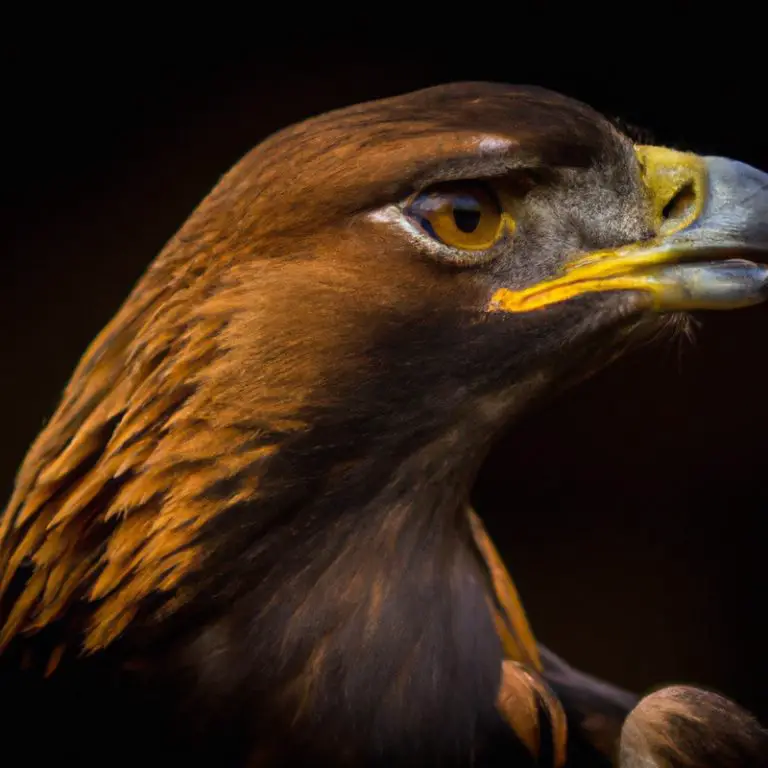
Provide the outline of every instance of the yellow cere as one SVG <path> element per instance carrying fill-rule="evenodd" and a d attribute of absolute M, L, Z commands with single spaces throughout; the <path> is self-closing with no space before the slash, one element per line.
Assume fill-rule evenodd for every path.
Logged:
<path fill-rule="evenodd" d="M 645 291 L 651 294 L 669 293 L 670 286 L 653 273 L 652 267 L 674 261 L 676 256 L 674 248 L 665 246 L 665 238 L 689 226 L 702 212 L 706 189 L 706 170 L 703 160 L 695 155 L 654 146 L 636 146 L 635 150 L 643 183 L 648 192 L 653 226 L 658 235 L 652 240 L 636 243 L 614 249 L 582 254 L 565 265 L 561 274 L 551 279 L 521 290 L 500 289 L 493 295 L 488 309 L 509 312 L 527 312 L 591 292 L 623 290 Z"/>
<path fill-rule="evenodd" d="M 668 236 L 691 225 L 701 214 L 705 198 L 706 186 L 706 169 L 703 159 L 694 154 L 678 152 L 664 147 L 644 146 L 636 146 L 635 151 L 638 158 L 644 183 L 649 192 L 654 214 L 655 229 L 660 236 Z"/>

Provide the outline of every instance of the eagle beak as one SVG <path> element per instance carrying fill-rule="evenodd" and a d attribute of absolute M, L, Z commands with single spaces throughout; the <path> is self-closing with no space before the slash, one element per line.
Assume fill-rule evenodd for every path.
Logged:
<path fill-rule="evenodd" d="M 554 278 L 521 290 L 500 289 L 493 295 L 489 310 L 525 313 L 587 293 L 610 291 L 636 291 L 650 309 L 660 312 L 709 309 L 732 309 L 760 303 L 768 298 L 768 266 L 759 262 L 768 262 L 768 175 L 745 164 L 720 157 L 702 157 L 653 146 L 637 146 L 636 151 L 644 183 L 649 192 L 657 235 L 652 239 L 614 249 L 583 254 L 565 265 L 563 272 Z"/>

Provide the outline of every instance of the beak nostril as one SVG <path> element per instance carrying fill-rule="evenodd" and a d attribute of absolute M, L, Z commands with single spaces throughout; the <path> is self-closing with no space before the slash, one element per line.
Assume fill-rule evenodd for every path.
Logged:
<path fill-rule="evenodd" d="M 694 182 L 690 179 L 680 187 L 662 209 L 661 218 L 661 233 L 664 234 L 673 229 L 677 229 L 686 224 L 692 217 L 696 209 L 697 197 Z"/>

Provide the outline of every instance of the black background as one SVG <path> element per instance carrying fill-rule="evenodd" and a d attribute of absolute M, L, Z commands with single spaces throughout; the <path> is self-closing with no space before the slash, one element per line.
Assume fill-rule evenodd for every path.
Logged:
<path fill-rule="evenodd" d="M 406 7 L 375 9 L 338 22 L 335 36 L 322 36 L 310 22 L 298 29 L 290 7 L 284 20 L 227 18 L 221 29 L 147 34 L 154 22 L 143 20 L 139 32 L 123 29 L 119 19 L 97 33 L 40 34 L 35 24 L 6 26 L 2 66 L 3 202 L 0 228 L 0 388 L 2 411 L 0 491 L 9 493 L 16 468 L 88 342 L 108 320 L 151 259 L 226 169 L 269 132 L 323 110 L 454 80 L 489 80 L 546 85 L 651 131 L 656 142 L 734 157 L 768 170 L 762 79 L 764 42 L 748 32 L 759 23 L 750 14 L 723 7 L 706 19 L 687 9 L 629 7 L 565 19 L 554 5 L 524 22 L 515 7 L 447 9 L 438 5 L 418 19 Z M 765 561 L 761 517 L 768 504 L 768 416 L 766 412 L 768 308 L 707 315 L 693 345 L 645 349 L 520 424 L 492 457 L 482 475 L 475 499 L 515 576 L 540 639 L 577 665 L 638 691 L 667 681 L 690 681 L 720 689 L 768 718 L 764 623 Z M 395 30 L 408 31 L 397 44 Z"/>

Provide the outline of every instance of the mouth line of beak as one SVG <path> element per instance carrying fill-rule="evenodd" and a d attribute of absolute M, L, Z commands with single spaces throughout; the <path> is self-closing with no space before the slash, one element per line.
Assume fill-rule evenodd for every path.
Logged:
<path fill-rule="evenodd" d="M 563 276 L 520 290 L 498 289 L 493 296 L 489 307 L 490 311 L 529 312 L 588 293 L 615 291 L 641 292 L 649 308 L 659 311 L 676 311 L 702 309 L 732 309 L 757 304 L 768 298 L 768 253 L 759 249 L 747 249 L 730 245 L 714 246 L 705 249 L 667 246 L 661 244 L 657 247 L 628 246 L 624 249 L 591 253 L 568 266 Z"/>
<path fill-rule="evenodd" d="M 635 292 L 636 306 L 658 312 L 731 309 L 755 305 L 768 300 L 768 175 L 741 163 L 723 158 L 701 158 L 664 149 L 637 148 L 639 159 L 654 172 L 647 175 L 646 182 L 657 210 L 681 189 L 693 188 L 696 194 L 676 230 L 663 232 L 670 222 L 662 225 L 662 232 L 653 239 L 581 255 L 566 264 L 559 275 L 523 289 L 501 288 L 495 292 L 488 307 L 488 311 L 529 312 L 588 293 L 624 291 Z"/>

